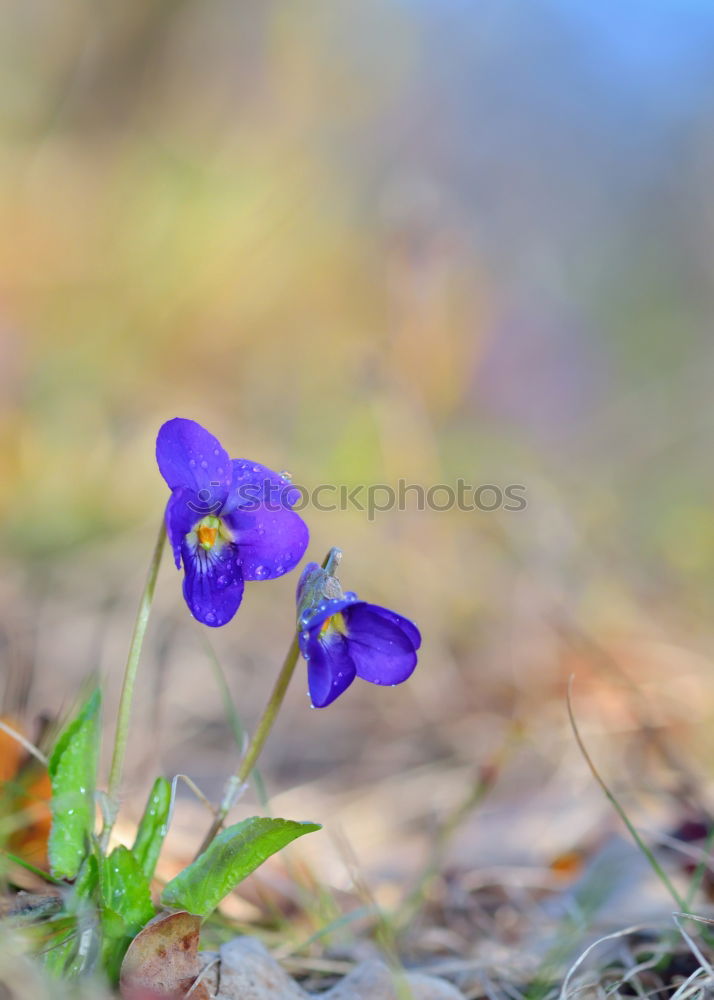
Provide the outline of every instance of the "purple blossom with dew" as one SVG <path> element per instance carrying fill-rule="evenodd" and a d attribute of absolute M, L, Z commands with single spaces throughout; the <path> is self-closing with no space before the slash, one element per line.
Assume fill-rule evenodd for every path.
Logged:
<path fill-rule="evenodd" d="M 415 669 L 421 640 L 420 632 L 414 623 L 391 610 L 360 600 L 354 592 L 343 592 L 331 569 L 339 560 L 339 550 L 333 550 L 324 570 L 315 563 L 308 564 L 301 577 L 297 590 L 299 642 L 301 652 L 307 663 L 309 694 L 314 707 L 326 707 L 347 689 L 356 677 L 378 685 L 396 685 L 406 680 Z"/>
<path fill-rule="evenodd" d="M 300 561 L 308 543 L 308 529 L 301 517 L 291 509 L 300 495 L 285 476 L 246 459 L 231 459 L 218 440 L 195 421 L 176 417 L 163 424 L 157 436 L 156 455 L 159 470 L 172 492 L 166 508 L 166 527 L 177 567 L 184 566 L 183 594 L 195 619 L 214 628 L 232 620 L 241 602 L 245 581 L 273 579 L 289 571 Z"/>

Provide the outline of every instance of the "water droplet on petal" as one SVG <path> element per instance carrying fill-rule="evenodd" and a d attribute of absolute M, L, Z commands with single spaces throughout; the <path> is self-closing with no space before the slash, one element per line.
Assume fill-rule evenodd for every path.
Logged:
<path fill-rule="evenodd" d="M 206 621 L 209 623 L 213 623 L 215 620 L 215 614 L 212 612 L 208 612 L 206 615 Z"/>
<path fill-rule="evenodd" d="M 193 458 L 189 460 L 189 465 L 192 469 L 193 468 L 196 466 L 196 462 Z"/>
<path fill-rule="evenodd" d="M 208 464 L 206 460 L 205 459 L 200 462 L 202 468 L 205 469 L 208 467 Z"/>
<path fill-rule="evenodd" d="M 256 566 L 255 570 L 255 574 L 258 578 L 262 578 L 266 576 L 268 571 L 266 566 L 261 564 Z"/>
<path fill-rule="evenodd" d="M 220 451 L 217 447 L 215 450 L 214 448 L 214 454 L 215 456 L 219 456 L 220 455 Z"/>

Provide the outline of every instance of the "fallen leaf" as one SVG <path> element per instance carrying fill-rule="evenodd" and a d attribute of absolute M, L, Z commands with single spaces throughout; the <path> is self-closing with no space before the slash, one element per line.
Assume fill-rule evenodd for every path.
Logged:
<path fill-rule="evenodd" d="M 184 911 L 160 914 L 148 923 L 134 939 L 128 949 L 121 966 L 120 989 L 122 1000 L 182 1000 L 191 989 L 190 1000 L 209 1000 L 209 992 L 202 982 L 192 989 L 201 969 L 198 948 L 201 921 L 199 917 Z"/>
<path fill-rule="evenodd" d="M 4 730 L 0 730 L 0 812 L 10 821 L 10 825 L 18 824 L 8 838 L 7 847 L 14 853 L 40 867 L 47 867 L 47 844 L 51 822 L 49 803 L 51 796 L 51 783 L 46 769 L 26 752 L 19 742 Z M 17 720 L 4 716 L 0 721 L 4 722 L 25 737 L 24 727 Z"/>
<path fill-rule="evenodd" d="M 16 739 L 3 729 L 0 729 L 0 782 L 7 782 L 13 779 L 26 755 L 26 751 Z M 18 720 L 8 716 L 1 716 L 0 721 L 23 735 L 21 725 Z"/>

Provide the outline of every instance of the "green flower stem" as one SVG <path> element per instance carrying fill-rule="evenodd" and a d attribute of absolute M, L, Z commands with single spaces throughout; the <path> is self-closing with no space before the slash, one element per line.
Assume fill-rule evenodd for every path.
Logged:
<path fill-rule="evenodd" d="M 262 750 L 283 701 L 298 660 L 300 651 L 297 631 L 296 631 L 269 700 L 236 774 L 226 784 L 223 799 L 217 811 L 212 824 L 197 853 L 197 857 L 204 852 L 222 828 L 224 820 L 250 775 Z"/>
<path fill-rule="evenodd" d="M 156 583 L 166 537 L 165 523 L 162 516 L 162 521 L 139 606 L 132 636 L 123 682 L 118 714 L 114 748 L 109 779 L 107 808 L 101 840 L 102 848 L 106 849 L 119 810 L 119 793 L 128 739 L 134 691 L 140 657 L 150 615 Z"/>
<path fill-rule="evenodd" d="M 296 631 L 265 709 L 236 773 L 226 783 L 222 801 L 215 815 L 213 822 L 197 853 L 196 857 L 203 853 L 220 831 L 227 815 L 250 776 L 266 741 L 283 701 L 300 655 L 299 633 Z M 340 550 L 332 548 L 321 565 L 324 569 L 331 573 L 336 567 L 341 557 Z"/>

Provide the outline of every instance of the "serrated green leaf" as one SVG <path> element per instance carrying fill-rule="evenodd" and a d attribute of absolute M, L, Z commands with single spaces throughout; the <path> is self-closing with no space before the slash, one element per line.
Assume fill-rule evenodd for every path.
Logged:
<path fill-rule="evenodd" d="M 69 879 L 76 877 L 86 853 L 88 839 L 93 831 L 95 814 L 94 799 L 99 741 L 99 714 L 101 697 L 98 688 L 89 697 L 78 714 L 62 731 L 49 758 L 48 766 L 52 787 L 52 798 L 51 802 L 52 822 L 48 845 L 50 868 L 53 876 Z"/>
<path fill-rule="evenodd" d="M 158 858 L 166 833 L 171 800 L 171 785 L 165 778 L 159 777 L 155 782 L 148 799 L 135 839 L 132 852 L 144 875 L 149 883 L 153 877 Z"/>
<path fill-rule="evenodd" d="M 100 872 L 100 890 L 102 902 L 102 929 L 104 938 L 102 944 L 102 964 L 111 981 L 117 982 L 122 959 L 131 940 L 156 913 L 151 900 L 149 884 L 131 851 L 122 845 L 115 848 L 109 856 L 102 861 Z"/>
<path fill-rule="evenodd" d="M 161 902 L 170 907 L 182 909 L 203 917 L 207 917 L 233 888 L 272 855 L 298 837 L 321 828 L 318 824 L 260 817 L 253 817 L 229 827 L 216 837 L 209 847 L 190 865 L 166 885 L 161 896 Z"/>

